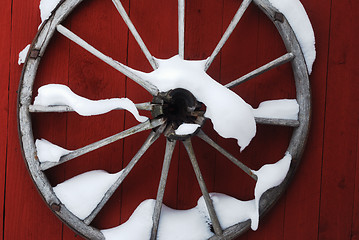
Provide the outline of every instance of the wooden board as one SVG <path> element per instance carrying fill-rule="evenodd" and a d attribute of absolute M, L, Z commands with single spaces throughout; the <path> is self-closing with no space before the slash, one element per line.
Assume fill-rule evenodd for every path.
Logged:
<path fill-rule="evenodd" d="M 325 110 L 326 90 L 324 86 L 327 84 L 326 75 L 328 53 L 327 51 L 329 43 L 329 23 L 331 6 L 329 1 L 325 0 L 321 1 L 305 1 L 301 1 L 306 9 L 309 9 L 309 15 L 312 25 L 315 30 L 317 58 L 314 64 L 313 71 L 310 78 L 313 96 L 312 105 L 312 119 L 309 140 L 301 164 L 286 197 L 284 232 L 284 239 L 317 239 L 320 203 L 321 174 L 323 143 L 323 132 L 325 121 Z M 321 14 L 310 14 L 311 9 L 317 9 L 321 8 Z"/>
<path fill-rule="evenodd" d="M 149 3 L 145 0 L 131 1 L 127 11 L 133 23 L 149 51 L 155 58 L 166 59 L 176 55 L 177 51 L 177 3 L 173 1 L 160 0 Z M 133 212 L 141 202 L 147 199 L 156 199 L 161 172 L 165 151 L 165 138 L 162 135 L 146 152 L 125 180 L 121 189 L 122 193 L 121 204 L 121 223 L 126 222 Z M 176 208 L 177 186 L 178 145 L 177 143 L 171 162 L 168 180 L 166 185 L 163 203 L 172 208 Z M 146 72 L 151 72 L 153 69 L 131 33 L 128 35 L 128 66 Z M 150 130 L 125 139 L 124 143 L 123 168 L 127 165 L 144 143 L 152 130 Z M 137 103 L 152 101 L 152 96 L 141 87 L 128 78 L 126 84 L 126 96 Z M 127 114 L 125 118 L 125 127 L 129 128 L 139 123 L 131 116 Z M 141 114 L 151 117 L 151 113 L 141 110 Z"/>
<path fill-rule="evenodd" d="M 0 216 L 0 236 L 3 236 L 3 231 L 4 205 L 4 199 L 6 192 L 5 193 L 6 174 L 5 167 L 6 169 L 7 151 L 6 147 L 7 145 L 7 137 L 8 115 L 9 110 L 8 105 L 8 101 L 9 95 L 8 88 L 10 76 L 10 66 L 9 62 L 10 56 L 10 48 L 9 48 L 11 40 L 11 6 L 10 2 L 6 2 L 0 10 L 0 30 L 2 33 L 0 36 L 0 56 L 2 56 L 0 60 L 1 67 L 0 71 L 0 132 L 2 133 L 2 137 L 0 137 L 0 192 L 1 196 L 0 201 L 0 205 L 2 210 Z"/>
<path fill-rule="evenodd" d="M 6 183 L 5 215 L 4 222 L 4 229 L 3 239 L 61 239 L 62 224 L 58 220 L 44 205 L 42 200 L 33 184 L 24 164 L 22 158 L 17 131 L 17 118 L 16 114 L 17 100 L 17 90 L 22 67 L 17 64 L 18 58 L 18 54 L 27 44 L 31 42 L 37 31 L 37 27 L 40 22 L 38 8 L 39 0 L 29 1 L 19 1 L 13 0 L 12 5 L 11 42 L 10 73 L 9 98 L 9 106 L 7 156 Z"/>
<path fill-rule="evenodd" d="M 311 78 L 313 98 L 313 111 L 312 126 L 307 148 L 297 175 L 287 193 L 260 223 L 258 231 L 246 234 L 238 239 L 359 239 L 359 197 L 358 110 L 358 51 L 357 44 L 359 25 L 356 20 L 359 4 L 353 1 L 325 0 L 316 1 L 302 0 L 314 27 L 317 44 L 317 58 Z M 82 239 L 58 220 L 44 204 L 29 176 L 22 159 L 17 132 L 16 103 L 16 93 L 22 68 L 17 65 L 18 54 L 34 37 L 40 22 L 38 6 L 40 1 L 5 0 L 0 11 L 0 51 L 1 55 L 0 84 L 0 186 L 1 198 L 0 235 L 2 240 L 23 239 Z M 35 88 L 47 83 L 66 83 L 78 93 L 92 99 L 127 96 L 137 102 L 148 101 L 152 98 L 133 82 L 119 74 L 64 38 L 58 35 L 44 58 L 38 74 L 39 80 Z M 151 67 L 110 1 L 91 0 L 72 16 L 65 25 L 105 53 L 129 66 L 146 71 L 151 71 Z M 273 29 L 268 21 L 252 7 L 240 25 L 213 64 L 209 71 L 212 77 L 224 83 L 235 76 L 240 76 L 283 53 L 277 37 L 268 39 Z M 34 114 L 34 131 L 37 138 L 45 138 L 57 144 L 71 149 L 79 147 L 137 124 L 130 114 L 119 111 L 105 116 L 89 118 L 80 117 L 75 114 Z M 126 221 L 140 202 L 148 198 L 155 198 L 164 154 L 163 136 L 143 157 L 123 185 L 93 223 L 100 228 L 112 227 Z M 168 58 L 177 53 L 177 1 L 161 1 L 130 0 L 122 2 L 150 51 L 155 57 Z M 186 57 L 197 59 L 205 58 L 213 49 L 241 1 L 227 0 L 223 1 L 187 1 L 186 18 Z M 115 172 L 123 168 L 137 151 L 150 132 L 146 132 L 119 142 L 48 171 L 50 182 L 54 185 L 82 172 L 97 169 Z M 245 199 L 252 198 L 253 185 L 244 174 L 237 176 L 232 164 L 218 154 L 214 155 L 206 144 L 195 138 L 195 151 L 210 191 L 222 192 Z M 177 144 L 170 170 L 170 178 L 166 189 L 164 203 L 171 207 L 183 209 L 195 206 L 200 192 L 184 148 Z M 289 131 L 271 127 L 259 127 L 258 132 L 261 136 L 253 140 L 254 149 L 247 149 L 240 153 L 236 142 L 222 139 L 207 127 L 206 131 L 252 168 L 257 169 L 266 161 L 276 161 L 285 148 L 284 143 Z M 275 97 L 291 97 L 292 92 L 285 92 L 291 85 L 284 81 L 275 79 L 287 71 L 287 66 L 283 66 L 241 86 L 235 90 L 255 107 L 262 101 Z M 238 181 L 248 181 L 247 185 L 238 185 Z M 269 151 L 257 152 L 267 145 Z M 241 51 L 241 59 L 234 50 Z M 277 140 L 270 141 L 274 134 Z M 233 65 L 242 67 L 233 69 Z"/>
<path fill-rule="evenodd" d="M 333 1 L 331 11 L 330 41 L 328 61 L 327 96 L 325 118 L 323 163 L 319 227 L 319 239 L 351 239 L 351 234 L 352 218 L 354 202 L 354 193 L 356 169 L 357 133 L 359 113 L 356 109 L 359 103 L 358 92 L 359 83 L 355 80 L 358 73 L 358 50 L 355 39 L 359 37 L 358 30 L 358 22 L 354 20 L 359 7 L 359 4 L 348 1 Z"/>

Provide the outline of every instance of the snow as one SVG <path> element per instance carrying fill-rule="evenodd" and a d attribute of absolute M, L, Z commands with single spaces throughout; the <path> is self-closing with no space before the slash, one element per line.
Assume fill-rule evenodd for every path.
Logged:
<path fill-rule="evenodd" d="M 256 126 L 252 107 L 249 105 L 239 96 L 210 77 L 204 70 L 206 60 L 196 61 L 184 60 L 177 55 L 169 59 L 163 60 L 157 59 L 159 66 L 154 72 L 146 73 L 135 71 L 139 76 L 155 85 L 161 91 L 165 92 L 172 89 L 181 88 L 188 90 L 195 96 L 198 101 L 202 102 L 207 106 L 206 110 L 205 117 L 210 118 L 217 133 L 224 138 L 235 138 L 242 150 L 247 146 L 255 135 L 256 131 Z"/>
<path fill-rule="evenodd" d="M 253 173 L 257 175 L 258 179 L 255 188 L 255 204 L 257 217 L 252 221 L 251 226 L 252 229 L 255 230 L 258 228 L 259 216 L 259 202 L 262 195 L 265 192 L 269 189 L 277 186 L 281 184 L 285 178 L 287 174 L 291 164 L 292 156 L 287 152 L 284 157 L 276 163 L 263 165 L 258 171 L 253 171 Z"/>
<path fill-rule="evenodd" d="M 222 229 L 225 229 L 229 227 L 238 223 L 243 222 L 249 219 L 256 222 L 257 215 L 257 211 L 255 205 L 255 200 L 243 201 L 237 199 L 233 197 L 220 193 L 211 193 L 210 195 Z"/>
<path fill-rule="evenodd" d="M 132 113 L 135 118 L 140 122 L 145 122 L 148 118 L 143 116 L 140 116 L 137 109 L 135 105 L 132 101 L 127 98 L 116 98 L 100 100 L 90 100 L 83 97 L 79 96 L 72 92 L 70 88 L 64 85 L 58 84 L 50 84 L 42 86 L 38 90 L 38 94 L 35 98 L 34 105 L 48 106 L 55 105 L 66 105 L 71 107 L 75 111 L 79 114 L 83 116 L 87 116 L 103 114 L 115 109 L 124 109 Z"/>
<path fill-rule="evenodd" d="M 271 100 L 262 102 L 257 109 L 253 109 L 253 112 L 255 117 L 264 118 L 287 119 L 294 120 L 298 120 L 299 106 L 296 100 L 294 99 L 282 99 L 278 100 Z"/>
<path fill-rule="evenodd" d="M 167 240 L 167 239 L 180 240 L 194 240 L 207 239 L 214 234 L 210 231 L 209 220 L 203 213 L 205 209 L 199 203 L 196 207 L 186 210 L 176 210 L 163 205 L 161 213 L 161 218 L 158 231 L 158 239 Z"/>
<path fill-rule="evenodd" d="M 41 0 L 40 3 L 39 7 L 40 11 L 40 15 L 42 23 L 50 17 L 53 10 L 54 10 L 61 0 Z M 41 27 L 41 24 L 40 25 Z"/>
<path fill-rule="evenodd" d="M 312 67 L 316 57 L 315 42 L 315 38 L 313 29 L 311 23 L 307 14 L 303 6 L 299 0 L 269 0 L 270 3 L 282 13 L 284 14 L 292 28 L 297 38 L 302 49 L 308 70 L 310 75 L 312 71 Z"/>
<path fill-rule="evenodd" d="M 71 151 L 58 146 L 44 139 L 37 139 L 35 142 L 36 149 L 37 151 L 37 155 L 40 162 L 58 162 L 62 156 L 63 156 L 71 152 Z"/>
<path fill-rule="evenodd" d="M 184 123 L 182 124 L 175 130 L 175 134 L 180 135 L 187 135 L 192 134 L 201 126 L 198 124 L 192 124 L 188 123 Z"/>
<path fill-rule="evenodd" d="M 26 57 L 28 53 L 30 46 L 30 44 L 29 44 L 19 53 L 18 64 L 19 65 L 20 65 L 24 63 L 26 59 Z"/>
<path fill-rule="evenodd" d="M 206 220 L 198 206 L 188 210 L 176 210 L 163 205 L 162 207 L 157 240 L 169 240 L 167 239 L 176 240 L 194 240 L 207 239 L 213 235 Z M 128 221 L 119 226 L 110 229 L 102 230 L 106 240 L 115 240 L 119 239 L 124 240 L 139 240 L 148 239 L 151 234 L 152 226 L 152 217 L 156 200 L 149 199 L 142 202 L 136 209 Z"/>
<path fill-rule="evenodd" d="M 74 177 L 64 182 L 59 184 L 55 187 L 53 189 L 56 195 L 59 199 L 66 207 L 69 210 L 80 219 L 84 219 L 91 214 L 91 213 L 101 201 L 105 194 L 120 176 L 122 173 L 122 171 L 114 174 L 107 173 L 106 171 L 100 170 L 96 170 L 87 172 Z"/>
<path fill-rule="evenodd" d="M 257 171 L 252 171 L 257 175 L 258 179 L 254 191 L 255 199 L 246 201 L 242 201 L 230 196 L 220 193 L 210 193 L 211 198 L 222 229 L 224 229 L 244 221 L 251 220 L 251 226 L 252 230 L 257 230 L 259 221 L 259 201 L 263 193 L 272 188 L 281 184 L 285 178 L 288 172 L 292 158 L 290 154 L 286 153 L 282 159 L 273 164 L 267 164 L 263 166 Z M 211 221 L 205 203 L 204 198 L 200 197 L 195 208 L 184 210 L 176 210 L 163 205 L 160 218 L 157 240 L 204 240 L 209 238 L 214 234 L 210 230 Z M 152 227 L 152 217 L 155 204 L 155 200 L 149 199 L 141 203 L 136 209 L 128 221 L 119 226 L 110 229 L 102 230 L 106 240 L 136 240 L 149 239 Z"/>
<path fill-rule="evenodd" d="M 131 216 L 128 221 L 117 227 L 105 230 L 102 230 L 106 240 L 119 240 L 117 239 L 126 240 L 138 240 L 149 239 L 150 234 L 151 234 L 153 210 L 155 205 L 155 200 L 149 199 L 151 200 L 146 200 L 139 205 L 136 209 Z"/>

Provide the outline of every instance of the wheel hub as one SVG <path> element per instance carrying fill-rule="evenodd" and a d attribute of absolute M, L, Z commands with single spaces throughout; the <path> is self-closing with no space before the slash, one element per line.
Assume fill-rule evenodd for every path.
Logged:
<path fill-rule="evenodd" d="M 167 92 L 161 93 L 154 97 L 153 102 L 155 106 L 152 111 L 152 115 L 155 117 L 164 117 L 167 121 L 167 125 L 165 130 L 164 135 L 168 138 L 176 140 L 183 140 L 196 134 L 199 128 L 193 133 L 184 135 L 180 135 L 175 132 L 179 126 L 185 123 L 203 125 L 205 119 L 203 115 L 204 115 L 203 104 L 196 99 L 191 92 L 185 89 L 181 88 L 177 88 Z"/>

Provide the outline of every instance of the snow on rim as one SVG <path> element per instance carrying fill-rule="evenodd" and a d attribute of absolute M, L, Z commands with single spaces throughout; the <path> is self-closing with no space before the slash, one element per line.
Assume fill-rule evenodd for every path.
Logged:
<path fill-rule="evenodd" d="M 220 193 L 210 193 L 211 198 L 222 229 L 225 229 L 238 223 L 246 221 L 250 219 L 252 230 L 257 230 L 259 222 L 259 202 L 262 194 L 268 190 L 281 184 L 285 178 L 289 170 L 292 158 L 290 154 L 286 153 L 282 159 L 273 164 L 267 164 L 263 166 L 257 171 L 252 171 L 257 175 L 258 179 L 254 191 L 255 199 L 247 201 L 242 201 L 230 196 Z M 176 210 L 163 205 L 161 213 L 157 239 L 162 240 L 172 239 L 179 240 L 191 240 L 208 239 L 214 234 L 211 231 L 211 220 L 203 197 L 200 197 L 195 208 L 184 210 Z M 101 231 L 104 235 L 106 240 L 115 240 L 120 239 L 127 240 L 137 240 L 148 239 L 151 233 L 152 225 L 152 216 L 155 204 L 155 200 L 149 199 L 142 202 L 127 221 L 119 226 Z"/>
<path fill-rule="evenodd" d="M 18 59 L 18 65 L 20 65 L 24 63 L 26 59 L 26 57 L 30 48 L 30 45 L 32 44 L 28 44 L 22 51 L 20 51 Z"/>
<path fill-rule="evenodd" d="M 267 0 L 282 13 L 284 14 L 292 28 L 297 38 L 302 49 L 309 74 L 312 72 L 312 67 L 316 57 L 315 42 L 315 38 L 313 29 L 311 23 L 307 14 L 302 4 L 299 0 Z"/>
<path fill-rule="evenodd" d="M 52 12 L 60 2 L 62 0 L 41 0 L 39 5 L 41 21 L 40 27 L 42 23 L 50 17 Z"/>

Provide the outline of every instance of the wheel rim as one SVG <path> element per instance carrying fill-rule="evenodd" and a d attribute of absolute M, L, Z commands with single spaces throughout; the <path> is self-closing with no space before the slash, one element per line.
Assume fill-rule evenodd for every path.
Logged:
<path fill-rule="evenodd" d="M 97 229 L 88 224 L 92 221 L 81 220 L 77 217 L 63 205 L 54 192 L 52 187 L 43 171 L 44 170 L 37 158 L 32 128 L 30 107 L 32 99 L 32 90 L 36 75 L 37 70 L 41 59 L 58 25 L 83 1 L 81 0 L 65 0 L 55 9 L 51 17 L 41 27 L 31 46 L 27 59 L 25 63 L 20 81 L 18 100 L 18 125 L 21 145 L 25 161 L 31 176 L 41 195 L 47 204 L 57 216 L 74 230 L 89 239 L 104 239 L 103 233 Z M 296 92 L 296 99 L 299 105 L 299 109 L 298 122 L 294 123 L 285 122 L 284 124 L 295 126 L 287 151 L 292 155 L 292 162 L 288 173 L 285 179 L 280 185 L 265 192 L 261 197 L 259 206 L 260 216 L 262 216 L 271 208 L 286 189 L 297 168 L 304 149 L 309 130 L 311 106 L 310 101 L 310 92 L 308 72 L 300 46 L 291 27 L 285 18 L 266 0 L 254 0 L 254 2 L 273 22 L 278 30 L 287 49 L 288 53 L 292 54 L 294 58 L 289 56 L 291 62 L 295 80 Z M 250 219 L 245 222 L 242 222 L 223 230 L 223 235 L 221 229 L 214 229 L 218 234 L 209 239 L 231 239 L 245 232 L 250 226 Z M 189 153 L 193 150 L 189 139 L 197 134 L 197 132 L 184 137 L 175 136 L 170 138 L 170 132 L 167 136 L 171 141 L 167 140 L 166 153 L 170 156 L 174 148 L 173 140 L 183 140 L 186 148 Z M 180 24 L 179 35 L 179 55 L 184 57 L 184 35 L 183 37 L 184 29 L 180 29 L 183 24 Z M 182 1 L 179 1 L 179 22 L 184 17 Z M 147 56 L 153 68 L 157 68 L 156 63 L 152 56 Z M 144 87 L 155 96 L 154 103 L 159 95 L 149 87 Z M 268 123 L 266 119 L 257 119 L 257 122 Z M 167 168 L 169 165 L 171 156 L 164 157 L 168 161 Z M 152 114 L 156 117 L 159 114 L 154 110 Z M 156 139 L 156 132 L 153 132 L 152 137 Z M 196 164 L 195 159 L 191 159 L 193 164 Z M 157 220 L 154 220 L 154 224 L 158 224 Z M 159 194 L 163 197 L 164 191 Z M 206 67 L 208 68 L 213 58 Z M 164 188 L 160 183 L 160 188 Z M 159 218 L 159 214 L 154 218 Z"/>

